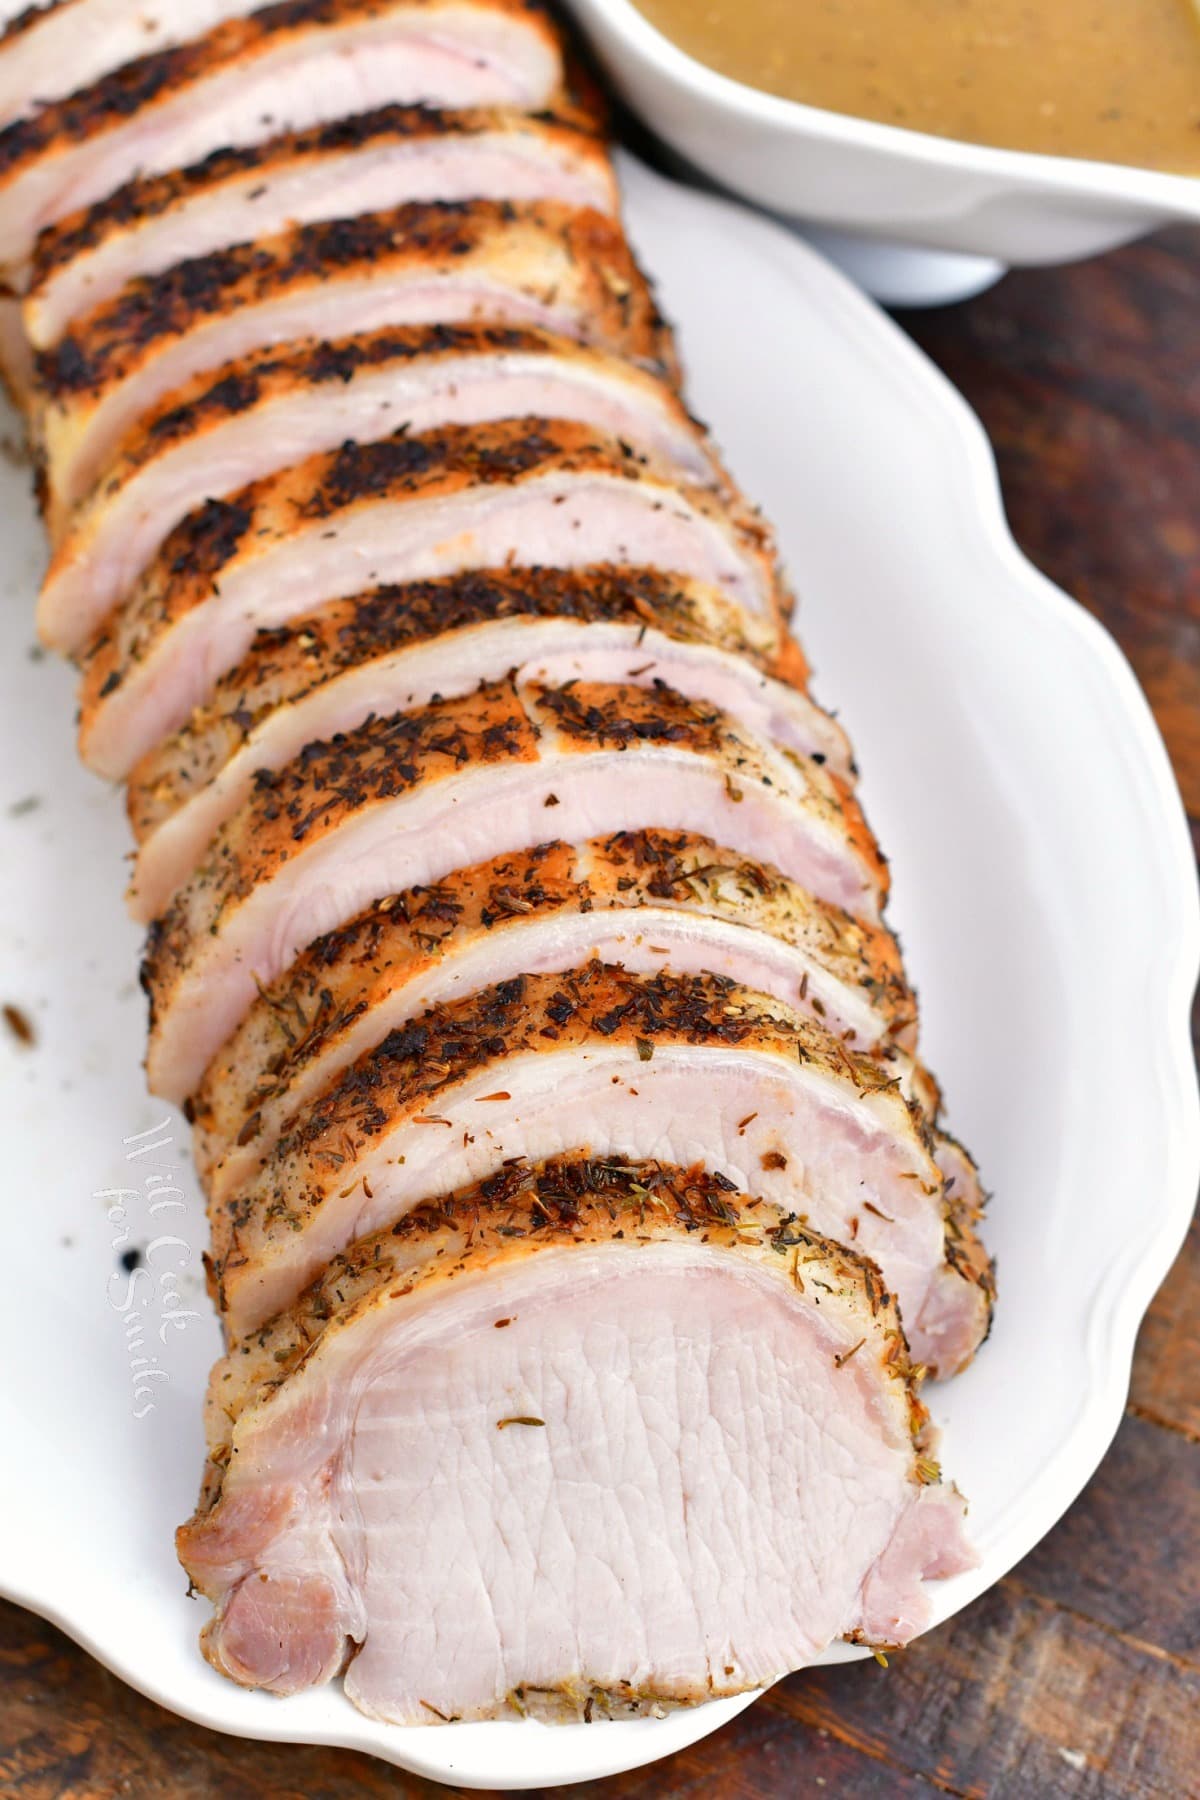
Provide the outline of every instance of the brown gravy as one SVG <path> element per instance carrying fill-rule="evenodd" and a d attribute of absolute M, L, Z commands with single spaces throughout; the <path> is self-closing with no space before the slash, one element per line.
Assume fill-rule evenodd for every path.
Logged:
<path fill-rule="evenodd" d="M 1200 0 L 636 0 L 642 12 L 682 49 L 722 73 L 764 91 L 834 111 L 974 143 L 1200 174 Z"/>

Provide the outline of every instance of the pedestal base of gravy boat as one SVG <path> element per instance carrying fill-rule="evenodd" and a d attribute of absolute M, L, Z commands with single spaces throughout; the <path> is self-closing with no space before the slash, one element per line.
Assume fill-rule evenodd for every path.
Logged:
<path fill-rule="evenodd" d="M 965 301 L 991 288 L 1007 271 L 1007 266 L 997 259 L 954 252 L 947 252 L 845 232 L 799 220 L 790 222 L 809 243 L 874 298 L 887 307 L 933 307 Z"/>
<path fill-rule="evenodd" d="M 862 232 L 841 230 L 810 219 L 774 213 L 779 223 L 794 231 L 880 304 L 893 308 L 923 308 L 952 304 L 971 299 L 996 284 L 1006 272 L 1008 265 L 998 259 L 882 238 Z M 740 196 L 723 189 L 710 175 L 663 142 L 657 142 L 651 152 L 661 167 L 682 182 L 735 199 Z"/>

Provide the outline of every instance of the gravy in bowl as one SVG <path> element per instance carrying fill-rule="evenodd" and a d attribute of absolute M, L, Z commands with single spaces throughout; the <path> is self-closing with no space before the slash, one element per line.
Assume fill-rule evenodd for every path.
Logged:
<path fill-rule="evenodd" d="M 1200 175 L 1200 0 L 635 0 L 643 14 L 680 48 L 721 73 L 766 92 L 834 111 L 968 142 Z"/>

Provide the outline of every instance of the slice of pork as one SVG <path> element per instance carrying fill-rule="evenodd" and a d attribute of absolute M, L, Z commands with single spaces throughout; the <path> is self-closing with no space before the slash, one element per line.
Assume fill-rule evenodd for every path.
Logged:
<path fill-rule="evenodd" d="M 980 1235 L 988 1199 L 976 1164 L 963 1146 L 940 1126 L 932 1132 L 932 1152 L 943 1177 L 946 1206 L 946 1265 L 935 1282 L 923 1308 L 922 1325 L 934 1367 L 954 1367 L 959 1335 L 958 1290 L 962 1279 L 976 1284 L 986 1296 L 989 1329 L 995 1298 L 995 1270 Z"/>
<path fill-rule="evenodd" d="M 450 108 L 510 105 L 534 111 L 550 105 L 562 82 L 558 38 L 546 14 L 518 0 L 286 0 L 249 18 L 227 22 L 193 43 L 140 59 L 0 132 L 0 266 L 18 286 L 23 284 L 36 237 L 43 228 L 116 191 L 133 178 L 188 166 L 225 147 L 248 145 L 390 103 L 429 103 Z"/>
<path fill-rule="evenodd" d="M 560 686 L 569 681 L 663 687 L 728 715 L 747 734 L 848 776 L 844 740 L 833 721 L 799 690 L 766 674 L 754 660 L 706 639 L 695 627 L 708 610 L 704 590 L 671 597 L 658 625 L 649 602 L 655 588 L 670 591 L 670 582 L 605 570 L 574 575 L 536 568 L 526 573 L 475 575 L 391 589 L 332 606 L 262 638 L 180 730 L 138 764 L 131 778 L 128 810 L 141 837 L 129 895 L 132 913 L 144 922 L 160 914 L 200 860 L 216 832 L 248 799 L 265 771 L 281 770 L 307 745 L 355 730 L 373 716 L 390 716 L 469 693 L 512 672 L 518 685 Z"/>
<path fill-rule="evenodd" d="M 616 223 L 593 211 L 554 204 L 480 202 L 414 205 L 383 213 L 296 228 L 282 235 L 177 266 L 159 279 L 134 283 L 38 359 L 39 401 L 35 429 L 43 464 L 44 498 L 52 534 L 60 533 L 65 511 L 82 499 L 138 420 L 197 376 L 265 347 L 302 339 L 325 341 L 389 326 L 460 323 L 474 320 L 536 326 L 647 362 L 661 372 L 674 373 L 671 342 Z"/>
<path fill-rule="evenodd" d="M 645 832 L 591 840 L 576 847 L 557 840 L 451 874 L 439 883 L 388 896 L 357 919 L 318 940 L 256 997 L 241 1024 L 211 1063 L 189 1105 L 196 1168 L 214 1202 L 228 1198 L 256 1177 L 288 1117 L 301 1113 L 341 1071 L 422 1011 L 527 973 L 570 970 L 596 958 L 636 973 L 716 971 L 813 1017 L 853 1048 L 873 1054 L 905 1081 L 913 1072 L 900 1044 L 912 1044 L 913 998 L 904 985 L 895 942 L 883 928 L 866 926 L 825 905 L 768 866 L 738 858 L 710 840 L 681 833 Z"/>
<path fill-rule="evenodd" d="M 748 639 L 770 647 L 778 639 L 783 601 L 770 541 L 754 514 L 705 490 L 673 481 L 614 439 L 567 421 L 519 420 L 343 446 L 199 509 L 174 531 L 125 606 L 115 613 L 88 655 L 81 687 L 80 749 L 86 763 L 102 773 L 120 777 L 212 695 L 215 683 L 247 653 L 256 632 L 372 586 L 413 581 L 516 562 L 571 570 L 610 560 L 684 576 L 717 588 L 740 613 Z"/>
<path fill-rule="evenodd" d="M 768 1207 L 694 1170 L 568 1165 L 525 1171 L 440 1203 L 337 1261 L 296 1306 L 216 1366 L 209 1386 L 209 1469 L 199 1510 L 176 1539 L 189 1578 L 217 1607 L 202 1642 L 213 1666 L 244 1684 L 290 1694 L 346 1671 L 347 1696 L 370 1716 L 411 1724 L 536 1712 L 599 1719 L 766 1685 L 844 1635 L 879 1646 L 905 1644 L 930 1620 L 929 1582 L 974 1566 L 959 1493 L 941 1481 L 928 1424 L 906 1364 L 897 1312 L 869 1263 L 795 1225 L 772 1229 Z"/>
<path fill-rule="evenodd" d="M 693 483 L 723 484 L 713 451 L 670 387 L 631 363 L 531 328 L 468 324 L 390 328 L 329 343 L 295 345 L 259 352 L 202 377 L 175 394 L 134 428 L 84 504 L 70 516 L 39 600 L 38 628 L 46 640 L 80 649 L 147 566 L 171 530 L 204 498 L 222 497 L 313 454 L 403 430 L 418 434 L 450 425 L 531 416 L 577 420 L 615 436 Z"/>
<path fill-rule="evenodd" d="M 472 200 L 551 200 L 615 215 L 619 206 L 606 143 L 585 125 L 564 117 L 532 117 L 510 110 L 448 112 L 427 107 L 390 106 L 256 145 L 218 151 L 196 166 L 138 180 L 42 232 L 36 245 L 24 313 L 26 331 L 37 350 L 54 345 L 74 319 L 112 300 L 126 284 L 225 248 L 274 236 L 297 225 L 386 211 L 407 203 Z"/>
<path fill-rule="evenodd" d="M 857 806 L 836 779 L 746 738 L 725 716 L 668 691 L 612 687 L 520 690 L 507 681 L 421 711 L 371 721 L 351 734 L 311 745 L 279 773 L 263 772 L 248 803 L 221 830 L 206 858 L 154 930 L 143 973 L 153 1013 L 147 1066 L 152 1090 L 179 1101 L 193 1091 L 210 1059 L 244 1014 L 261 984 L 270 983 L 302 948 L 392 890 L 442 881 L 452 871 L 543 842 L 549 831 L 572 840 L 661 826 L 707 835 L 741 855 L 769 862 L 820 899 L 873 923 L 879 918 L 886 874 Z"/>
<path fill-rule="evenodd" d="M 784 638 L 781 657 L 764 656 L 742 635 L 737 611 L 716 588 L 650 569 L 602 563 L 576 570 L 511 566 L 380 588 L 329 603 L 279 626 L 258 632 L 245 656 L 216 682 L 211 698 L 137 764 L 129 779 L 127 805 L 134 836 L 142 845 L 263 733 L 273 730 L 272 714 L 305 704 L 329 682 L 358 681 L 377 661 L 453 633 L 514 621 L 628 627 L 680 643 L 705 646 L 747 663 L 739 678 L 755 684 L 761 676 L 788 686 L 787 704 L 807 709 L 807 669 L 792 638 Z M 809 727 L 812 756 L 851 783 L 857 776 L 845 734 L 830 716 L 812 706 Z M 643 656 L 628 678 L 653 683 L 656 670 Z"/>
<path fill-rule="evenodd" d="M 35 377 L 33 353 L 25 333 L 20 301 L 0 291 L 0 383 L 19 411 L 28 414 L 32 409 Z"/>
<path fill-rule="evenodd" d="M 93 84 L 125 64 L 201 36 L 229 18 L 241 17 L 255 9 L 260 0 L 143 0 L 132 6 L 129 0 L 43 0 L 21 9 L 0 34 L 0 127 Z"/>
<path fill-rule="evenodd" d="M 464 1000 L 437 1006 L 388 1036 L 289 1121 L 256 1180 L 211 1204 L 213 1285 L 232 1337 L 241 1337 L 288 1304 L 351 1242 L 389 1227 L 433 1194 L 494 1176 L 513 1158 L 533 1163 L 570 1153 L 627 1163 L 649 1157 L 708 1169 L 872 1258 L 897 1296 L 914 1356 L 946 1376 L 968 1360 L 988 1327 L 989 1295 L 965 1267 L 947 1264 L 944 1184 L 930 1152 L 923 1114 L 903 1097 L 887 1066 L 853 1053 L 816 1021 L 719 975 L 649 976 L 595 963 L 571 972 L 521 976 Z M 951 1269 L 958 1302 L 951 1332 L 942 1274 Z M 932 1293 L 939 1323 L 936 1343 L 923 1330 L 923 1311 Z"/>

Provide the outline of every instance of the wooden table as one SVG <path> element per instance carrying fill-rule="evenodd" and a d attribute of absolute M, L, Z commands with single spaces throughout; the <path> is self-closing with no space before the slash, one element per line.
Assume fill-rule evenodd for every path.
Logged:
<path fill-rule="evenodd" d="M 642 1773 L 574 1790 L 582 1800 L 750 1800 L 826 1794 L 833 1800 L 935 1793 L 1018 1800 L 1071 1796 L 1179 1800 L 1200 1790 L 1200 1235 L 1197 1227 L 1141 1332 L 1129 1408 L 1111 1452 L 1082 1499 L 1034 1553 L 982 1601 L 882 1669 L 865 1665 L 789 1678 L 714 1739 Z M 1200 849 L 1200 233 L 1178 231 L 1076 269 L 1016 274 L 969 306 L 907 317 L 904 323 L 978 409 L 995 443 L 1013 530 L 1031 558 L 1108 624 L 1132 659 L 1169 743 Z M 243 1800 L 340 1800 L 351 1795 L 434 1796 L 444 1791 L 356 1754 L 236 1742 L 185 1724 L 131 1693 L 50 1626 L 12 1607 L 0 1607 L 0 1796 L 39 1800 L 163 1795 Z"/>

